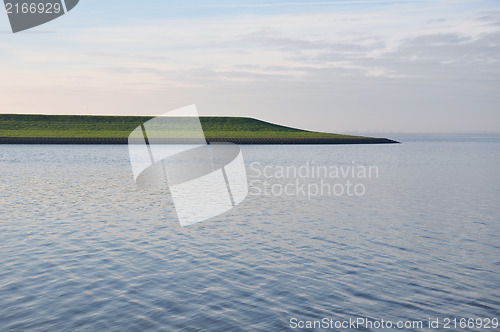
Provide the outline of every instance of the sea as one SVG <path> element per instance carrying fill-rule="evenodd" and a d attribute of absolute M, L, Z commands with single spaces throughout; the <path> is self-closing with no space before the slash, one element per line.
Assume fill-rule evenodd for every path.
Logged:
<path fill-rule="evenodd" d="M 386 135 L 402 144 L 370 145 L 241 145 L 249 187 L 247 198 L 232 209 L 205 221 L 181 228 L 168 188 L 153 190 L 136 186 L 126 145 L 0 145 L 0 331 L 250 331 L 381 330 L 430 331 L 446 328 L 450 331 L 497 331 L 500 317 L 500 136 L 483 134 L 403 135 Z"/>

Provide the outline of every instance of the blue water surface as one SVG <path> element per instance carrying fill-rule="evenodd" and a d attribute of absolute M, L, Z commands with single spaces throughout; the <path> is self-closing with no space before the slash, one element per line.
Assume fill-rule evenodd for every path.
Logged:
<path fill-rule="evenodd" d="M 183 228 L 178 225 L 173 204 L 166 191 L 149 191 L 138 188 L 134 183 L 126 146 L 2 145 L 0 151 L 0 331 L 276 331 L 290 329 L 292 321 L 367 319 L 391 321 L 424 321 L 449 318 L 500 317 L 500 140 L 498 136 L 404 135 L 396 137 L 404 142 L 396 145 L 296 146 L 242 146 L 252 194 L 233 210 L 211 220 Z M 320 178 L 266 177 L 254 169 L 276 170 L 279 166 L 300 167 L 306 165 L 346 167 L 353 166 L 377 166 L 377 177 L 349 179 L 365 189 L 364 195 L 286 195 L 277 191 L 281 186 L 321 182 Z M 345 184 L 346 179 L 327 178 L 325 182 Z M 275 188 L 275 194 L 265 195 L 261 190 Z"/>

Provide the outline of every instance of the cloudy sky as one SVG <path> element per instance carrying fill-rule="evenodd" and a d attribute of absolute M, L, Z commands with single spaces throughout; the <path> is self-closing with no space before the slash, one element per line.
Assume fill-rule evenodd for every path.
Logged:
<path fill-rule="evenodd" d="M 247 116 L 302 128 L 332 132 L 500 132 L 500 0 L 327 1 L 183 0 L 176 1 L 156 0 L 81 0 L 79 5 L 65 16 L 29 31 L 12 35 L 5 10 L 0 15 L 0 113 L 90 114 L 156 115 L 190 104 L 196 104 L 201 115 Z"/>

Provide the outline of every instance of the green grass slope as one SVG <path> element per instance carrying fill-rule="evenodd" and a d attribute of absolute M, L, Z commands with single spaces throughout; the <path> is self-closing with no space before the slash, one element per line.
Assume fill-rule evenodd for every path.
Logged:
<path fill-rule="evenodd" d="M 84 116 L 62 115 L 22 115 L 0 114 L 0 137 L 21 137 L 74 138 L 127 138 L 134 129 L 153 117 L 133 116 Z M 236 117 L 201 117 L 200 119 L 206 138 L 335 138 L 339 139 L 344 138 L 354 139 L 359 136 L 353 136 L 314 132 L 286 127 L 250 118 Z M 172 132 L 171 134 L 175 137 L 178 135 Z"/>

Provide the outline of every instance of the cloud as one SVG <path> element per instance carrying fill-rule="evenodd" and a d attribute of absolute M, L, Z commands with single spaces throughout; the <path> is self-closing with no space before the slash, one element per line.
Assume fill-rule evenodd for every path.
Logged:
<path fill-rule="evenodd" d="M 12 56 L 26 70 L 21 77 L 19 68 L 5 70 L 3 74 L 9 84 L 0 84 L 2 91 L 34 91 L 43 84 L 44 89 L 80 91 L 56 107 L 61 111 L 69 104 L 93 104 L 97 112 L 133 113 L 141 103 L 149 106 L 147 114 L 201 101 L 200 109 L 214 114 L 247 115 L 320 130 L 400 130 L 415 131 L 422 127 L 431 130 L 489 129 L 499 127 L 498 114 L 491 119 L 491 110 L 498 107 L 500 36 L 500 11 L 457 10 L 461 1 L 417 2 L 383 1 L 391 5 L 367 10 L 320 10 L 304 13 L 196 17 L 88 28 L 50 36 L 52 42 L 8 49 Z M 89 96 L 106 96 L 119 99 L 95 104 L 85 99 Z M 456 116 L 460 119 L 452 129 L 446 119 Z M 430 123 L 425 123 L 431 113 L 440 114 Z M 317 121 L 317 118 L 331 119 L 336 125 L 330 129 L 329 121 Z M 357 1 L 361 3 L 382 3 L 378 1 Z M 290 4 L 282 2 L 273 5 L 284 6 Z M 305 118 L 303 114 L 315 114 Z"/>
<path fill-rule="evenodd" d="M 322 6 L 320 7 L 329 6 L 361 5 L 374 4 L 372 5 L 389 4 L 398 4 L 425 3 L 437 0 L 352 0 L 350 1 L 321 1 L 317 2 L 313 1 L 307 2 L 272 2 L 270 1 L 266 3 L 244 3 L 222 4 L 210 4 L 187 6 L 182 8 L 257 8 L 280 7 L 301 7 Z"/>

